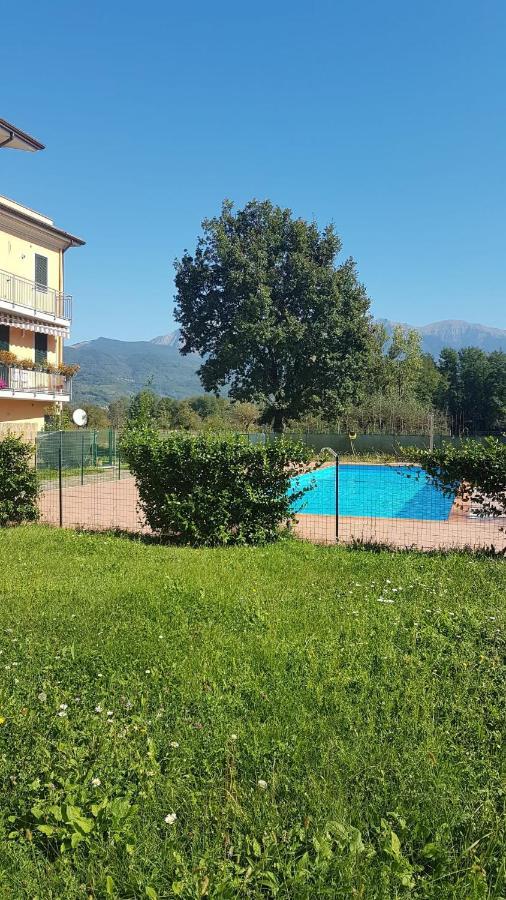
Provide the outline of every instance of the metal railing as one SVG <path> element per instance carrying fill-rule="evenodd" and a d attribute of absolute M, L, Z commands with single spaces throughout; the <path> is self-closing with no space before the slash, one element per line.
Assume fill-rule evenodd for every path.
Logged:
<path fill-rule="evenodd" d="M 43 393 L 53 397 L 65 395 L 71 396 L 72 380 L 61 374 L 56 374 L 10 366 L 0 365 L 0 392 L 5 391 L 31 393 Z"/>
<path fill-rule="evenodd" d="M 20 306 L 52 315 L 70 321 L 72 317 L 72 297 L 52 288 L 37 283 L 13 274 L 7 271 L 0 270 L 0 300 L 9 302 L 13 307 Z"/>

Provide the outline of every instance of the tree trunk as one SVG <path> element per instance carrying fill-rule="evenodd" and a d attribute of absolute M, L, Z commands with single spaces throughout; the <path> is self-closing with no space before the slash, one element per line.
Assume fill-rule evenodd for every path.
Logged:
<path fill-rule="evenodd" d="M 282 434 L 284 430 L 284 422 L 283 411 L 279 409 L 274 410 L 273 425 L 273 431 L 276 433 Z"/>

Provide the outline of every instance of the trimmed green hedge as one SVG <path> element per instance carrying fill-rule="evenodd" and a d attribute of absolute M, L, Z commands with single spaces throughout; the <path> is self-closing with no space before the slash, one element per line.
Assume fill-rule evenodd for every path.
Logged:
<path fill-rule="evenodd" d="M 300 443 L 277 442 L 273 446 L 251 445 L 239 436 L 171 434 L 163 438 L 147 427 L 135 427 L 126 433 L 122 443 L 122 451 L 136 480 L 142 510 L 150 527 L 163 538 L 193 545 L 259 544 L 273 541 L 279 537 L 281 528 L 293 519 L 291 503 L 302 496 L 303 490 L 289 496 L 290 479 L 306 468 L 310 458 L 310 451 Z"/>
<path fill-rule="evenodd" d="M 31 445 L 27 444 L 19 437 L 8 435 L 0 440 L 0 526 L 5 526 L 11 524 L 18 524 L 24 521 L 36 521 L 39 516 L 37 504 L 38 489 L 36 472 L 31 463 L 31 459 L 34 449 Z"/>

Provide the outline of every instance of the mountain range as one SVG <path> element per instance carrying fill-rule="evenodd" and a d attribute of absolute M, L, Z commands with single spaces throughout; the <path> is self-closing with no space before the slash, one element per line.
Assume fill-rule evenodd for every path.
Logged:
<path fill-rule="evenodd" d="M 89 402 L 104 405 L 116 398 L 134 393 L 149 385 L 156 393 L 179 399 L 204 392 L 196 373 L 201 359 L 195 354 L 184 356 L 179 353 L 179 330 L 147 341 L 122 341 L 103 337 L 66 346 L 65 351 L 65 362 L 80 364 L 80 370 L 74 381 L 74 401 L 80 403 Z M 437 358 L 443 346 L 458 349 L 468 346 L 479 347 L 487 352 L 506 349 L 506 330 L 455 320 L 447 320 L 415 328 L 422 338 L 422 349 Z M 390 335 L 396 323 L 386 319 L 378 319 Z"/>

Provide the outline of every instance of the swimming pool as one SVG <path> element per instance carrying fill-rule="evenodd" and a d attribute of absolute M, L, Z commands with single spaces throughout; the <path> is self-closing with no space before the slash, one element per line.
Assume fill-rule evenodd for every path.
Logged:
<path fill-rule="evenodd" d="M 453 497 L 447 497 L 432 484 L 423 470 L 407 466 L 363 465 L 343 464 L 339 466 L 339 515 L 382 518 L 399 518 L 433 520 L 447 520 L 453 504 Z M 314 485 L 293 507 L 300 514 L 335 515 L 336 507 L 335 466 L 330 466 L 311 473 L 304 474 L 292 480 L 292 489 L 297 490 Z"/>

